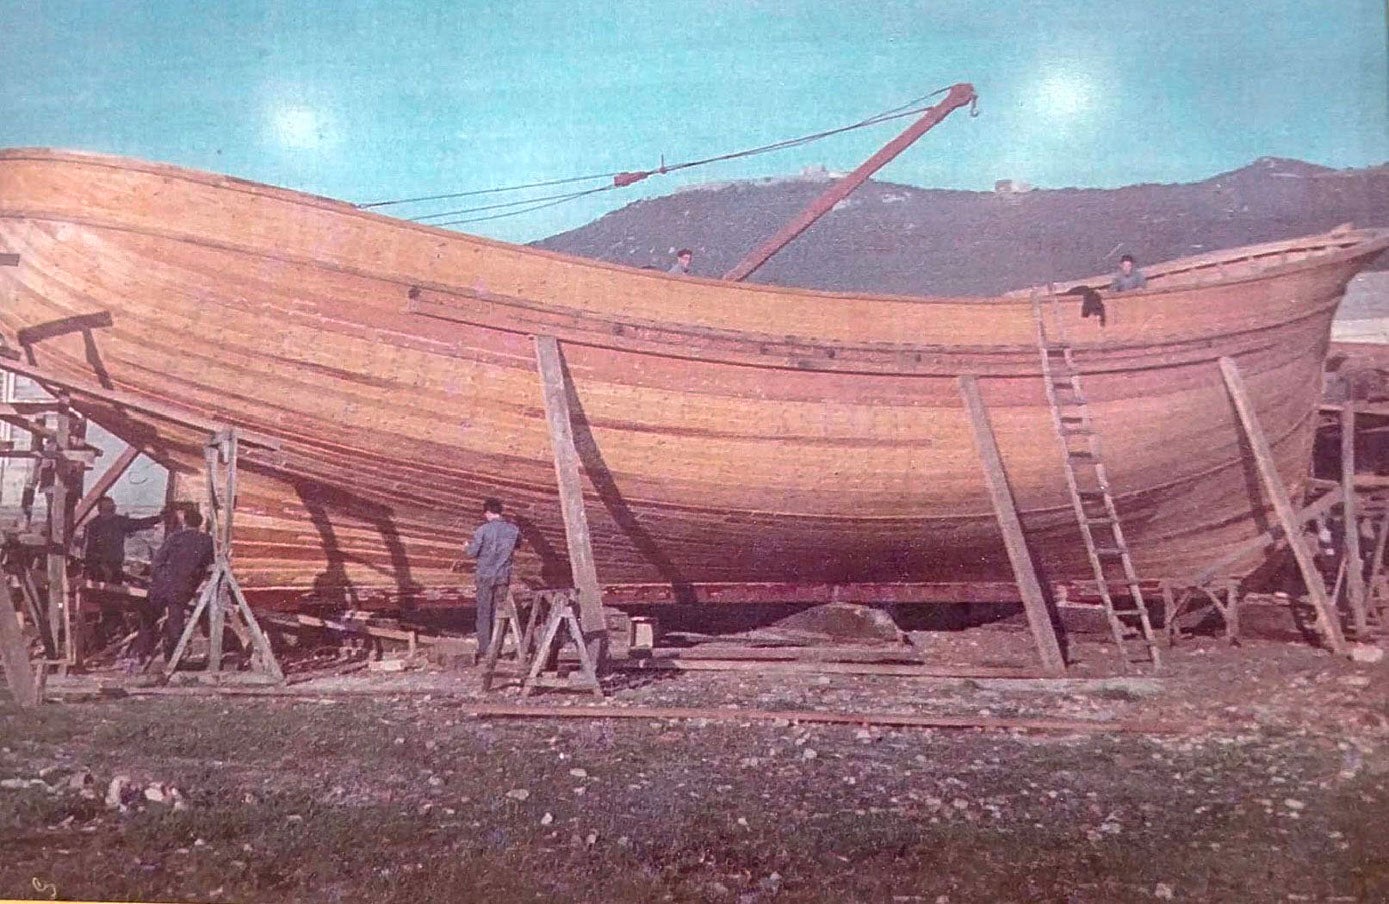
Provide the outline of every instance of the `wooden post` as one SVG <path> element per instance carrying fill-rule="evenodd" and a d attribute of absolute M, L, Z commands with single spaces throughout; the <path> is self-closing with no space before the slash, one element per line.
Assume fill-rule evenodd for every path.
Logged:
<path fill-rule="evenodd" d="M 1384 569 L 1386 546 L 1389 541 L 1389 511 L 1386 511 L 1377 531 L 1374 547 L 1370 558 L 1369 573 L 1369 587 L 1374 588 L 1379 587 L 1385 580 L 1383 575 Z M 1383 601 L 1389 602 L 1389 598 Z"/>
<path fill-rule="evenodd" d="M 1353 400 L 1347 399 L 1340 413 L 1342 483 L 1344 492 L 1343 513 L 1343 557 L 1347 578 L 1347 598 L 1352 614 L 1354 630 L 1357 637 L 1363 638 L 1368 631 L 1368 622 L 1363 564 L 1360 545 L 1357 499 L 1355 489 L 1355 410 Z"/>
<path fill-rule="evenodd" d="M 81 523 L 95 506 L 98 500 L 110 490 L 141 454 L 139 449 L 128 446 L 93 484 L 77 504 L 74 510 L 73 521 L 75 525 Z"/>
<path fill-rule="evenodd" d="M 1033 635 L 1045 670 L 1052 674 L 1064 673 L 1065 664 L 1058 640 L 1024 535 L 989 419 L 974 376 L 964 375 L 957 380 L 973 427 L 975 444 L 980 456 L 994 509 Z"/>
<path fill-rule="evenodd" d="M 7 683 L 16 702 L 22 709 L 37 705 L 36 682 L 11 596 L 7 580 L 0 579 L 0 658 Z"/>
<path fill-rule="evenodd" d="M 583 501 L 579 459 L 573 436 L 572 422 L 562 358 L 557 340 L 550 336 L 538 335 L 534 337 L 537 362 L 542 379 L 544 402 L 561 501 L 569 559 L 579 599 L 581 624 L 586 635 L 605 630 L 601 592 L 591 545 L 591 538 Z"/>
<path fill-rule="evenodd" d="M 1164 624 L 1164 631 L 1167 637 L 1168 647 L 1175 647 L 1178 635 L 1176 624 L 1177 610 L 1177 603 L 1171 583 L 1163 580 L 1160 584 L 1160 591 L 1163 598 Z"/>
<path fill-rule="evenodd" d="M 1336 610 L 1327 596 L 1324 581 L 1304 540 L 1301 526 L 1277 469 L 1272 451 L 1259 423 L 1255 410 L 1235 361 L 1228 357 L 1220 357 L 1219 362 L 1224 380 L 1253 453 L 1265 492 L 1272 502 L 1319 618 L 1321 629 L 1330 649 L 1338 655 L 1347 655 L 1347 650 Z"/>
<path fill-rule="evenodd" d="M 56 413 L 56 427 L 52 452 L 53 484 L 48 506 L 48 607 L 49 623 L 56 636 L 61 632 L 61 649 L 68 664 L 75 664 L 78 660 L 77 624 L 69 604 L 66 566 L 70 533 L 69 478 L 71 467 L 64 454 L 71 444 L 71 415 L 66 394 L 57 398 L 64 405 Z"/>
<path fill-rule="evenodd" d="M 217 486 L 217 464 L 219 459 L 221 434 L 213 437 L 204 448 L 207 480 L 206 493 L 206 504 L 208 528 L 215 546 L 215 554 L 220 558 L 223 554 L 223 534 Z M 227 604 L 219 575 L 213 574 L 214 589 L 209 598 L 207 609 L 209 624 L 209 649 L 206 668 L 208 672 L 216 673 L 221 670 L 222 650 Z"/>
<path fill-rule="evenodd" d="M 1222 613 L 1225 617 L 1226 637 L 1232 645 L 1238 645 L 1240 641 L 1240 616 L 1239 612 L 1240 594 L 1240 584 L 1238 580 L 1231 579 L 1226 582 L 1226 604 Z"/>

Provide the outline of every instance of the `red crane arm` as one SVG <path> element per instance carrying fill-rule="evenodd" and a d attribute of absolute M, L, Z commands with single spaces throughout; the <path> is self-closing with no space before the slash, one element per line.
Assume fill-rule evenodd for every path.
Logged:
<path fill-rule="evenodd" d="M 855 170 L 829 188 L 772 237 L 745 257 L 722 277 L 727 280 L 741 281 L 761 267 L 767 260 L 798 236 L 875 173 L 956 109 L 972 103 L 976 98 L 974 87 L 966 82 L 951 86 L 946 97 L 938 104 L 927 109 L 921 118 L 877 152 Z"/>

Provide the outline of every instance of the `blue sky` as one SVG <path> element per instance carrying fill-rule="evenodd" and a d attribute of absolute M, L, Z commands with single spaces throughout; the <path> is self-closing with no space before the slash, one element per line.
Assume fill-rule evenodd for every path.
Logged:
<path fill-rule="evenodd" d="M 1389 87 L 1384 0 L 1308 0 L 1123 2 L 1119 0 L 884 0 L 880 2 L 685 0 L 679 3 L 522 0 L 506 3 L 129 0 L 0 0 L 0 146 L 58 146 L 124 154 L 222 172 L 358 202 L 492 187 L 704 157 L 852 122 L 954 82 L 973 81 L 981 95 L 979 119 L 957 113 L 883 171 L 881 178 L 922 186 L 981 189 L 1010 177 L 1048 188 L 1195 180 L 1272 154 L 1343 167 L 1389 160 Z M 849 170 L 906 124 L 898 122 L 781 153 L 690 171 L 533 214 L 461 227 L 511 240 L 529 240 L 581 224 L 620 205 L 693 182 L 791 173 L 811 164 Z"/>

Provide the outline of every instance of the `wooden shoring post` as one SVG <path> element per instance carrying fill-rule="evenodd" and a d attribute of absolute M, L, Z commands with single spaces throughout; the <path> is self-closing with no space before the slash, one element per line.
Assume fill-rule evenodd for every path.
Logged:
<path fill-rule="evenodd" d="M 139 449 L 128 445 L 85 493 L 75 507 L 73 518 L 74 525 L 80 524 L 92 510 L 98 502 L 128 470 L 141 453 Z"/>
<path fill-rule="evenodd" d="M 1370 559 L 1368 579 L 1370 588 L 1377 589 L 1389 584 L 1385 577 L 1385 567 L 1386 545 L 1389 545 L 1389 511 L 1386 511 L 1377 530 L 1374 547 Z M 1389 606 L 1389 593 L 1385 593 L 1380 600 L 1382 605 Z"/>
<path fill-rule="evenodd" d="M 1312 554 L 1307 548 L 1299 520 L 1278 471 L 1272 450 L 1263 431 L 1236 362 L 1228 357 L 1220 357 L 1219 364 L 1223 378 L 1250 446 L 1266 494 L 1272 502 L 1317 613 L 1323 635 L 1331 651 L 1344 657 L 1348 652 L 1335 607 L 1327 595 L 1324 580 L 1316 565 Z"/>
<path fill-rule="evenodd" d="M 1240 616 L 1239 612 L 1240 590 L 1240 582 L 1232 578 L 1227 580 L 1225 588 L 1225 603 L 1222 614 L 1224 615 L 1227 640 L 1233 645 L 1238 645 L 1240 641 Z"/>
<path fill-rule="evenodd" d="M 67 556 L 71 533 L 70 477 L 72 466 L 64 456 L 72 443 L 72 415 L 69 396 L 59 393 L 57 397 L 62 406 L 55 413 L 55 427 L 50 460 L 53 482 L 48 501 L 48 544 L 47 564 L 48 586 L 48 615 L 50 628 L 61 641 L 61 657 L 71 666 L 79 660 L 77 620 L 70 605 L 67 575 Z"/>
<path fill-rule="evenodd" d="M 1177 604 L 1174 591 L 1170 582 L 1163 580 L 1160 584 L 1160 591 L 1163 601 L 1163 611 L 1164 615 L 1163 628 L 1166 635 L 1169 647 L 1175 647 L 1178 633 L 1176 626 L 1177 610 Z"/>
<path fill-rule="evenodd" d="M 606 630 L 602 606 L 602 597 L 583 500 L 580 461 L 574 439 L 564 364 L 559 344 L 553 336 L 536 335 L 534 339 L 536 358 L 542 381 L 544 403 L 560 496 L 569 559 L 578 596 L 581 626 L 590 639 Z"/>
<path fill-rule="evenodd" d="M 980 457 L 994 510 L 1023 602 L 1026 614 L 1044 669 L 1051 674 L 1062 674 L 1066 667 L 1058 639 L 1026 541 L 989 419 L 974 375 L 963 375 L 957 378 L 973 430 L 976 448 Z"/>
<path fill-rule="evenodd" d="M 67 567 L 73 548 L 77 522 L 75 515 L 76 504 L 84 495 L 87 470 L 95 465 L 95 455 L 86 463 L 76 461 L 69 455 L 64 455 L 64 462 L 66 483 L 63 515 L 64 535 L 64 592 L 65 608 L 68 613 L 71 636 L 68 661 L 70 665 L 80 667 L 85 653 L 85 645 L 89 639 L 84 621 L 82 585 L 80 578 L 74 587 Z M 74 419 L 71 425 L 69 445 L 86 449 L 88 420 L 73 409 L 69 409 Z"/>
<path fill-rule="evenodd" d="M 214 556 L 221 557 L 224 553 L 224 535 L 221 522 L 217 483 L 218 463 L 222 448 L 222 433 L 211 438 L 204 448 L 206 476 L 206 501 L 208 529 L 214 543 Z M 222 651 L 227 603 L 226 596 L 220 586 L 220 575 L 214 575 L 215 591 L 210 595 L 207 606 L 209 642 L 209 649 L 206 670 L 215 674 L 221 670 Z"/>
<path fill-rule="evenodd" d="M 1362 639 L 1369 630 L 1363 566 L 1360 544 L 1358 513 L 1358 503 L 1355 490 L 1355 408 L 1353 400 L 1347 399 L 1340 413 L 1341 451 L 1341 473 L 1344 496 L 1342 513 L 1343 535 L 1343 560 L 1346 570 L 1347 599 L 1352 614 L 1354 631 Z"/>
<path fill-rule="evenodd" d="M 23 708 L 35 706 L 39 703 L 35 673 L 31 670 L 30 660 L 9 589 L 8 580 L 0 579 L 0 661 L 8 685 L 17 705 Z"/>

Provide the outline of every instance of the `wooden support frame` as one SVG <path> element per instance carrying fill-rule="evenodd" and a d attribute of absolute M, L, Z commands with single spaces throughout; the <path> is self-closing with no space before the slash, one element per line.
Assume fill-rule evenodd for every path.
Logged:
<path fill-rule="evenodd" d="M 597 671 L 597 663 L 591 655 L 586 634 L 581 628 L 574 611 L 576 590 L 544 591 L 536 596 L 536 605 L 531 616 L 530 631 L 538 634 L 529 668 L 522 686 L 522 696 L 528 696 L 540 687 L 554 687 L 567 689 L 588 690 L 601 699 L 604 695 Z M 546 677 L 542 674 L 552 659 L 556 659 L 565 642 L 565 633 L 573 643 L 580 661 L 579 681 Z M 546 611 L 544 626 L 536 631 L 535 625 L 542 611 Z"/>
<path fill-rule="evenodd" d="M 285 678 L 268 638 L 260 626 L 240 587 L 231 566 L 232 516 L 235 503 L 237 483 L 238 445 L 237 431 L 231 428 L 222 428 L 215 432 L 205 448 L 208 499 L 207 526 L 214 544 L 214 561 L 197 603 L 174 650 L 164 668 L 166 678 L 174 673 L 186 650 L 201 617 L 206 613 L 209 620 L 209 652 L 206 672 L 215 675 L 221 671 L 223 631 L 229 625 L 252 649 L 252 665 L 281 683 Z M 241 625 L 229 619 L 230 615 L 240 617 Z M 222 485 L 219 497 L 219 481 Z"/>
<path fill-rule="evenodd" d="M 508 639 L 512 641 L 517 670 L 516 677 L 523 680 L 529 671 L 538 618 L 534 617 L 541 607 L 537 605 L 527 607 L 519 605 L 515 593 L 509 588 L 498 613 L 487 649 L 478 651 L 481 664 L 481 689 L 485 692 L 491 691 L 497 675 L 498 664 Z M 529 619 L 523 613 L 526 608 L 530 608 Z"/>
<path fill-rule="evenodd" d="M 1026 541 L 986 409 L 979 391 L 977 379 L 970 374 L 958 377 L 958 384 L 972 426 L 976 448 L 979 453 L 991 499 L 1013 571 L 1023 598 L 1024 609 L 1045 670 L 1051 674 L 1062 674 L 1065 669 L 1065 662 L 1055 628 Z"/>
<path fill-rule="evenodd" d="M 1352 614 L 1353 626 L 1356 636 L 1362 639 L 1369 630 L 1363 562 L 1360 545 L 1358 505 L 1356 490 L 1355 435 L 1356 413 L 1354 401 L 1346 400 L 1340 413 L 1341 474 L 1344 497 L 1342 518 L 1343 530 L 1343 563 L 1346 575 L 1346 598 Z"/>
<path fill-rule="evenodd" d="M 578 597 L 581 624 L 585 634 L 591 636 L 607 630 L 602 608 L 602 595 L 591 545 L 591 537 L 583 501 L 580 461 L 574 439 L 568 395 L 570 387 L 558 341 L 553 336 L 537 335 L 534 339 L 536 359 L 541 378 L 544 403 L 561 502 L 569 560 Z"/>
<path fill-rule="evenodd" d="M 1321 632 L 1329 648 L 1337 655 L 1347 655 L 1348 651 L 1337 612 L 1327 595 L 1324 580 L 1302 536 L 1302 527 L 1277 469 L 1271 448 L 1264 433 L 1236 362 L 1230 357 L 1220 357 L 1219 364 L 1223 378 L 1252 451 L 1264 490 L 1272 502 L 1317 613 Z"/>

